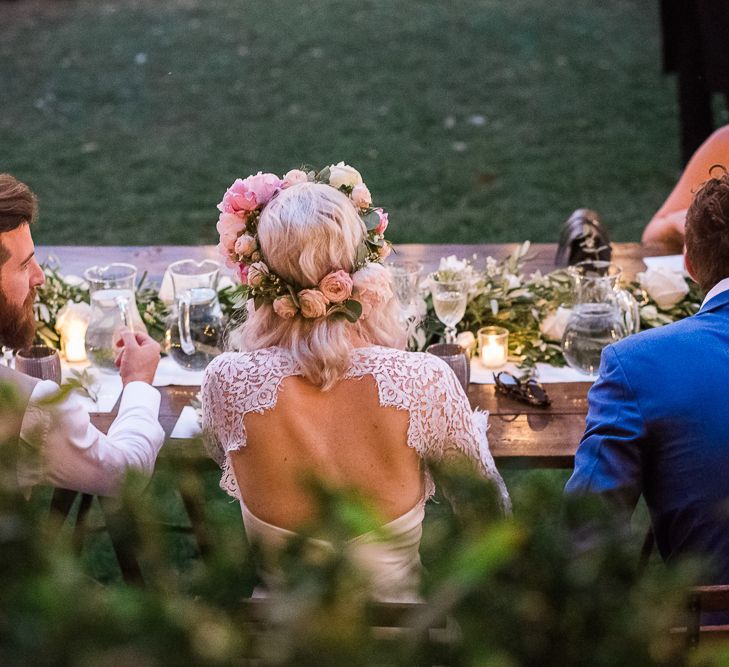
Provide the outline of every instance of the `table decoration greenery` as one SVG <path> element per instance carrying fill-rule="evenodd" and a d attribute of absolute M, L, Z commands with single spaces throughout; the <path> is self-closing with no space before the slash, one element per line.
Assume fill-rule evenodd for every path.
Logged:
<path fill-rule="evenodd" d="M 458 326 L 459 331 L 476 333 L 479 328 L 491 325 L 500 326 L 509 330 L 509 359 L 525 368 L 532 368 L 538 361 L 560 367 L 566 364 L 559 344 L 572 300 L 572 281 L 568 269 L 559 269 L 543 275 L 538 271 L 526 276 L 523 269 L 529 257 L 530 244 L 527 240 L 502 261 L 487 256 L 482 266 L 477 266 L 478 258 L 462 259 L 451 257 L 442 259 L 439 271 L 462 272 L 467 276 L 471 286 L 465 315 Z M 699 287 L 676 273 L 668 274 L 662 268 L 645 272 L 624 286 L 639 303 L 641 329 L 655 328 L 697 313 L 703 297 Z M 60 337 L 55 328 L 57 314 L 67 302 L 89 302 L 89 290 L 83 280 L 75 276 L 63 276 L 57 261 L 52 259 L 44 267 L 46 283 L 38 289 L 35 307 L 38 324 L 38 335 L 46 344 L 60 349 Z M 164 341 L 169 307 L 160 299 L 156 286 L 148 280 L 146 273 L 140 279 L 136 294 L 138 308 L 150 334 L 158 341 Z M 410 344 L 413 349 L 421 349 L 443 335 L 443 326 L 435 315 L 430 296 L 426 295 L 422 310 L 422 319 L 415 331 L 411 332 Z M 233 319 L 245 316 L 245 310 L 242 306 L 248 298 L 247 286 L 239 284 L 225 287 L 219 291 L 220 306 L 232 325 Z"/>
<path fill-rule="evenodd" d="M 533 367 L 538 361 L 560 367 L 566 364 L 559 345 L 573 297 L 573 283 L 568 269 L 559 269 L 546 274 L 537 271 L 526 277 L 523 272 L 531 244 L 527 240 L 505 259 L 500 261 L 488 256 L 483 267 L 475 268 L 476 258 L 459 260 L 454 257 L 441 260 L 441 270 L 462 271 L 468 275 L 471 286 L 466 312 L 458 327 L 461 332 L 471 332 L 475 335 L 479 328 L 491 325 L 503 327 L 509 330 L 509 359 L 526 368 Z M 680 274 L 663 275 L 663 270 L 648 271 L 624 286 L 638 302 L 642 329 L 653 328 L 679 320 L 696 313 L 700 307 L 703 296 L 698 286 L 691 281 L 685 281 Z M 428 313 L 421 326 L 424 333 L 419 339 L 424 345 L 440 335 L 443 329 L 434 314 L 429 296 L 426 300 Z M 672 291 L 673 298 L 666 299 L 660 287 L 668 280 L 681 280 L 685 288 Z"/>

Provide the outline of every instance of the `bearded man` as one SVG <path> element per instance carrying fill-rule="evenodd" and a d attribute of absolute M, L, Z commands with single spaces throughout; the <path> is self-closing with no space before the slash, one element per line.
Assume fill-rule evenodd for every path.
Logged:
<path fill-rule="evenodd" d="M 2 406 L 4 415 L 3 436 L 18 442 L 17 457 L 17 479 L 19 488 L 26 492 L 39 483 L 100 495 L 112 495 L 117 492 L 127 470 L 132 467 L 148 475 L 152 473 L 156 457 L 164 439 L 164 433 L 157 420 L 161 395 L 151 385 L 160 357 L 160 346 L 146 334 L 123 331 L 117 363 L 124 387 L 118 415 L 106 435 L 91 425 L 89 415 L 72 394 L 59 401 L 48 401 L 58 392 L 59 386 L 51 381 L 40 381 L 0 365 L 0 382 L 12 385 L 19 400 L 12 406 Z M 44 283 L 44 274 L 36 259 L 30 227 L 37 215 L 37 200 L 29 187 L 9 174 L 0 174 L 0 344 L 15 349 L 27 347 L 32 343 L 35 333 L 34 303 L 36 288 Z"/>

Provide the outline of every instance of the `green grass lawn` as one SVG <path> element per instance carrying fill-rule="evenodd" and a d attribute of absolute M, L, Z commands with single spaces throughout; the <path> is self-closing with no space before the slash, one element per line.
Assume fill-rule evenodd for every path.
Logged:
<path fill-rule="evenodd" d="M 0 34 L 0 168 L 28 181 L 41 197 L 42 217 L 35 233 L 38 243 L 198 244 L 215 241 L 216 203 L 231 180 L 258 170 L 282 172 L 304 163 L 321 166 L 343 159 L 360 168 L 377 202 L 391 210 L 391 238 L 397 242 L 450 242 L 553 241 L 564 218 L 579 205 L 598 209 L 616 240 L 634 240 L 669 191 L 679 171 L 674 81 L 661 76 L 657 2 L 634 0 L 547 2 L 540 0 L 459 0 L 449 3 L 430 0 L 169 0 L 162 2 L 136 0 L 22 0 L 2 4 Z"/>

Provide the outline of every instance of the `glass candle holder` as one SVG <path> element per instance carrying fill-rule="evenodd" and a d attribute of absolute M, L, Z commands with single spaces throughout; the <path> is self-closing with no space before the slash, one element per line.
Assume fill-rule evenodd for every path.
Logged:
<path fill-rule="evenodd" d="M 81 362 L 86 361 L 85 337 L 87 326 L 85 322 L 81 321 L 72 321 L 63 330 L 61 338 L 62 348 L 65 358 L 69 362 Z"/>
<path fill-rule="evenodd" d="M 507 329 L 501 327 L 491 326 L 480 328 L 477 333 L 479 354 L 482 364 L 487 368 L 492 369 L 501 367 L 507 362 L 508 356 L 508 339 L 509 333 Z"/>

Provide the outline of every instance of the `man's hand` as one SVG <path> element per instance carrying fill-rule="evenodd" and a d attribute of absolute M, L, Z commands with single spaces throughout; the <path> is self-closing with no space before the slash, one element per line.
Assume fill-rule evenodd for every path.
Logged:
<path fill-rule="evenodd" d="M 140 332 L 134 333 L 123 327 L 120 331 L 120 338 L 115 345 L 120 349 L 116 358 L 115 363 L 120 372 L 121 378 L 124 386 L 133 381 L 142 381 L 151 385 L 160 359 L 160 345 L 147 334 Z"/>

